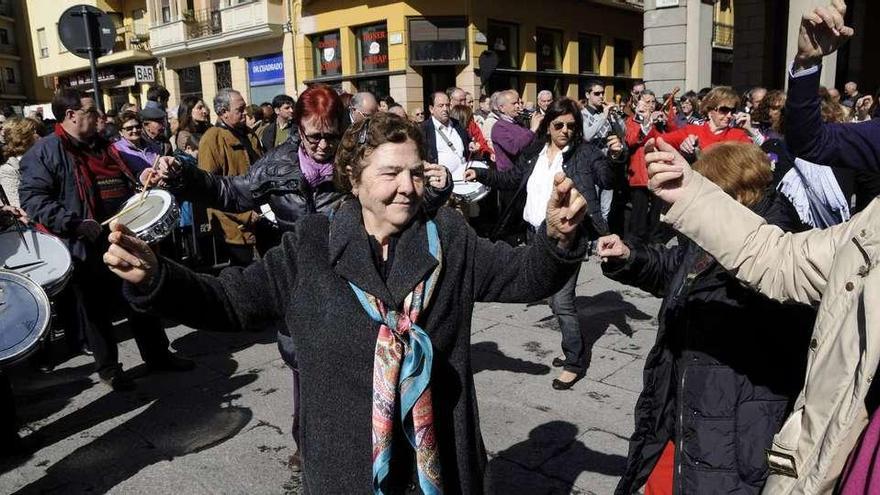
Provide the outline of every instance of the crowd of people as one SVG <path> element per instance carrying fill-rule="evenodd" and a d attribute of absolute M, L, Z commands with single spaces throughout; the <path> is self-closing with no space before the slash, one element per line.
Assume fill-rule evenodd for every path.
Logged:
<path fill-rule="evenodd" d="M 115 391 L 130 391 L 136 384 L 119 364 L 112 320 L 123 311 L 150 372 L 186 372 L 195 363 L 170 352 L 160 317 L 208 331 L 273 330 L 294 382 L 293 469 L 302 469 L 309 492 L 483 493 L 486 466 L 470 360 L 470 326 L 474 303 L 548 301 L 563 336 L 552 389 L 570 390 L 587 374 L 588 350 L 574 303 L 580 263 L 590 253 L 600 256 L 605 276 L 662 297 L 657 342 L 647 357 L 628 458 L 617 493 L 876 493 L 880 484 L 872 474 L 880 447 L 880 415 L 872 382 L 880 357 L 876 352 L 877 213 L 880 190 L 880 98 L 861 94 L 855 81 L 844 84 L 844 93 L 819 86 L 822 60 L 850 36 L 843 0 L 805 13 L 787 91 L 754 87 L 742 94 L 725 86 L 659 95 L 639 82 L 617 104 L 602 81 L 589 82 L 580 101 L 541 90 L 530 104 L 514 88 L 478 96 L 456 87 L 434 91 L 423 108 L 406 110 L 389 96 L 341 93 L 317 83 L 299 94 L 249 106 L 241 92 L 223 88 L 210 103 L 190 96 L 169 110 L 167 89 L 151 88 L 146 105 L 100 114 L 90 94 L 62 88 L 52 102 L 54 126 L 37 116 L 7 116 L 2 126 L 4 158 L 0 179 L 8 201 L 1 220 L 35 225 L 65 242 L 74 258 L 73 277 L 55 303 L 69 352 L 93 354 L 99 378 Z M 118 221 L 102 225 L 143 187 L 163 187 L 176 198 L 183 212 L 174 234 L 157 252 Z M 20 447 L 11 384 L 0 369 L 0 448 L 11 453 Z M 204 224 L 222 249 L 224 270 L 195 256 Z M 456 193 L 457 185 L 486 185 L 480 200 Z"/>

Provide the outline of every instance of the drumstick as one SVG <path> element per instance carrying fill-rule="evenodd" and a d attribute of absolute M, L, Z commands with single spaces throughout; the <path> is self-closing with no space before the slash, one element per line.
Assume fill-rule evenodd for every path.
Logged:
<path fill-rule="evenodd" d="M 101 223 L 101 226 L 106 226 L 114 220 L 131 211 L 141 205 L 142 201 L 139 200 L 134 202 L 130 205 L 111 217 Z"/>

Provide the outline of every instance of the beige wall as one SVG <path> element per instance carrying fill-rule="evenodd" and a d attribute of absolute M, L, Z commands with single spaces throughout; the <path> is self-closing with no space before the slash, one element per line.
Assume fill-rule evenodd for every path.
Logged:
<path fill-rule="evenodd" d="M 165 64 L 164 77 L 171 96 L 169 107 L 176 106 L 179 102 L 180 85 L 176 70 L 187 67 L 199 65 L 201 70 L 202 90 L 204 101 L 210 106 L 216 91 L 215 62 L 230 61 L 233 88 L 241 91 L 248 103 L 252 103 L 249 97 L 249 86 L 247 74 L 247 58 L 274 53 L 283 52 L 283 38 L 273 39 L 225 48 L 221 47 L 176 57 L 167 57 Z M 285 71 L 292 70 L 288 65 L 285 56 Z M 286 86 L 284 91 L 289 91 Z"/>

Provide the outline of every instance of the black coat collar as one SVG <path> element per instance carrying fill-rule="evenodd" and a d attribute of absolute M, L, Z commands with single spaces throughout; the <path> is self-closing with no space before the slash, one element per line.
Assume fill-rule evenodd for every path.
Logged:
<path fill-rule="evenodd" d="M 387 283 L 383 282 L 373 262 L 366 230 L 363 225 L 360 202 L 354 198 L 343 204 L 332 217 L 329 229 L 329 257 L 336 273 L 368 293 L 375 296 L 393 308 L 400 308 L 405 298 L 412 290 L 438 262 L 429 252 L 424 215 L 419 214 L 400 235 L 397 245 L 393 262 Z"/>

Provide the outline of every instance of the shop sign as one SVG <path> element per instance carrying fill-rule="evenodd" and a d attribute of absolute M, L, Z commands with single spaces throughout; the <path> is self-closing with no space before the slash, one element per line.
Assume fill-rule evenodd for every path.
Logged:
<path fill-rule="evenodd" d="M 340 39 L 339 32 L 333 32 L 320 35 L 316 35 L 313 39 L 315 66 L 315 72 L 318 77 L 338 75 L 341 73 L 341 64 Z"/>
<path fill-rule="evenodd" d="M 155 82 L 155 74 L 154 67 L 150 66 L 143 66 L 135 65 L 134 67 L 135 81 L 139 83 L 151 83 Z"/>
<path fill-rule="evenodd" d="M 66 84 L 64 84 L 64 78 L 61 79 L 63 85 L 71 87 L 92 86 L 92 80 L 91 75 L 88 71 L 76 74 L 66 77 Z M 115 72 L 109 69 L 98 69 L 97 74 L 99 84 L 100 83 L 105 83 L 117 81 L 117 77 Z"/>
<path fill-rule="evenodd" d="M 248 62 L 249 79 L 251 87 L 281 84 L 284 84 L 284 72 L 283 55 L 280 53 L 251 58 Z"/>
<path fill-rule="evenodd" d="M 359 72 L 366 72 L 388 70 L 388 35 L 387 28 L 385 24 L 370 26 L 358 28 L 359 52 Z"/>

